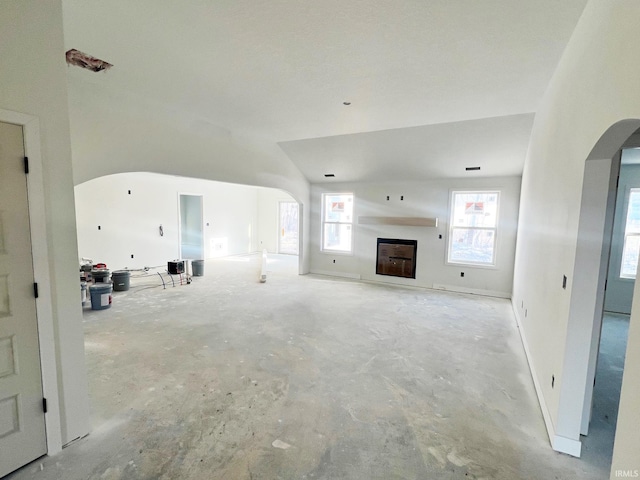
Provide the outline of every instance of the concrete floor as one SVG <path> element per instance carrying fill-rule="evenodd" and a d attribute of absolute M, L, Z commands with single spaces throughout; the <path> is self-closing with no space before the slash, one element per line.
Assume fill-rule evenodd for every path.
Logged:
<path fill-rule="evenodd" d="M 270 262 L 267 283 L 258 283 L 259 257 L 242 257 L 206 262 L 204 275 L 191 284 L 168 289 L 148 288 L 151 277 L 133 279 L 129 292 L 115 292 L 113 307 L 102 311 L 85 310 L 86 353 L 93 413 L 93 432 L 53 457 L 44 457 L 8 477 L 12 480 L 35 479 L 223 479 L 227 480 L 322 479 L 505 479 L 608 479 L 608 469 L 551 451 L 509 301 L 501 299 L 380 285 L 311 275 L 297 276 L 296 258 L 279 256 Z"/>
<path fill-rule="evenodd" d="M 615 434 L 627 343 L 629 324 L 629 315 L 625 315 L 605 312 L 603 321 L 594 388 L 592 414 L 588 436 L 582 437 L 582 459 L 591 465 L 610 466 L 612 459 Z"/>

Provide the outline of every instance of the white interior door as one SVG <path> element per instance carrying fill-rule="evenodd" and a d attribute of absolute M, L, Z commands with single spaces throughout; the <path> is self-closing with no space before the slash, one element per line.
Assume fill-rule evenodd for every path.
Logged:
<path fill-rule="evenodd" d="M 35 299 L 33 285 L 34 280 L 33 271 L 26 178 L 23 167 L 24 147 L 22 127 L 0 122 L 0 478 L 46 453 L 45 421 L 43 407 L 42 382 Z"/>

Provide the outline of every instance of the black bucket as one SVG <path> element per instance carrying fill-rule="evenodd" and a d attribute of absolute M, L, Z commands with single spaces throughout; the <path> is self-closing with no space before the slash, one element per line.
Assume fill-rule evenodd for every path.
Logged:
<path fill-rule="evenodd" d="M 125 291 L 129 290 L 130 284 L 130 272 L 126 270 L 119 270 L 113 272 L 112 276 L 113 288 L 114 291 Z"/>
<path fill-rule="evenodd" d="M 204 260 L 193 260 L 192 263 L 192 275 L 195 276 L 203 276 L 204 274 Z"/>

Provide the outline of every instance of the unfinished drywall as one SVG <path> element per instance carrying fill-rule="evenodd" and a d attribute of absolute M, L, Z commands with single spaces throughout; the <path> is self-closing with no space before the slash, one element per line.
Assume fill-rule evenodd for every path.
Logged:
<path fill-rule="evenodd" d="M 74 183 L 79 184 L 95 178 L 117 173 L 141 171 L 280 189 L 287 192 L 301 204 L 301 217 L 303 221 L 303 231 L 300 255 L 300 273 L 308 273 L 310 262 L 305 244 L 308 230 L 309 183 L 276 143 L 234 132 L 188 112 L 179 111 L 164 105 L 150 104 L 146 99 L 133 97 L 125 92 L 108 92 L 91 83 L 89 75 L 94 73 L 74 68 L 68 70 L 70 119 L 73 150 L 73 165 Z"/>
<path fill-rule="evenodd" d="M 76 186 L 77 217 L 79 254 L 95 261 L 105 262 L 112 269 L 133 269 L 163 265 L 169 260 L 179 258 L 179 194 L 201 195 L 203 200 L 204 258 L 209 258 L 250 253 L 266 248 L 260 245 L 258 239 L 277 238 L 277 198 L 292 200 L 290 196 L 278 190 L 142 172 L 116 174 L 98 178 Z"/>
<path fill-rule="evenodd" d="M 0 109 L 34 115 L 40 124 L 40 138 L 35 140 L 41 152 L 44 202 L 48 205 L 45 212 L 36 212 L 44 219 L 49 259 L 50 282 L 42 282 L 51 290 L 46 294 L 51 297 L 53 319 L 51 347 L 56 353 L 55 361 L 59 398 L 50 398 L 49 406 L 58 410 L 61 422 L 61 442 L 66 443 L 89 432 L 89 410 L 84 353 L 81 308 L 78 285 L 76 235 L 68 111 L 66 67 L 64 52 L 61 2 L 57 0 L 42 2 L 38 0 L 8 0 L 2 2 L 0 23 Z"/>
<path fill-rule="evenodd" d="M 311 205 L 312 224 L 310 242 L 311 254 L 311 271 L 317 273 L 358 278 L 366 280 L 431 288 L 439 288 L 508 297 L 511 293 L 520 186 L 520 177 L 446 179 L 421 182 L 385 184 L 357 184 L 353 183 L 319 184 L 312 186 Z M 448 232 L 450 191 L 457 190 L 485 190 L 496 189 L 501 191 L 496 268 L 446 265 L 446 251 Z M 321 253 L 321 195 L 328 192 L 354 194 L 354 247 L 352 255 Z M 378 237 L 399 239 L 418 240 L 416 278 L 411 279 L 376 275 L 376 246 Z M 358 224 L 358 216 L 407 217 L 438 217 L 438 227 Z"/>
<path fill-rule="evenodd" d="M 640 91 L 637 87 L 640 65 L 629 61 L 625 53 L 627 45 L 637 45 L 640 37 L 637 25 L 640 14 L 640 4 L 630 0 L 616 1 L 592 0 L 587 6 L 568 46 L 537 114 L 523 175 L 520 220 L 515 268 L 513 302 L 527 348 L 542 407 L 548 414 L 547 426 L 555 448 L 565 451 L 579 450 L 579 436 L 585 385 L 580 383 L 586 378 L 590 348 L 584 341 L 577 345 L 571 340 L 584 329 L 591 331 L 593 317 L 569 326 L 570 303 L 574 287 L 574 273 L 585 162 L 601 137 L 608 133 L 615 139 L 592 159 L 611 159 L 624 140 L 638 127 L 639 122 L 626 120 L 640 117 Z M 618 428 L 611 479 L 617 469 L 639 469 L 637 454 L 640 449 L 640 438 L 637 431 L 637 397 L 640 384 L 640 365 L 627 361 L 618 425 L 636 425 L 632 428 Z M 629 340 L 628 351 L 639 348 L 638 338 L 634 337 Z M 564 367 L 569 364 L 580 366 L 570 371 Z M 563 288 L 563 276 L 567 276 L 567 289 Z M 616 131 L 608 132 L 613 125 Z"/>

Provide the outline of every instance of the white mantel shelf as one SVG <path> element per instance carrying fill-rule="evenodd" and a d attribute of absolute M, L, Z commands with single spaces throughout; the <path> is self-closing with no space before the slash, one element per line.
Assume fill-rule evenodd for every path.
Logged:
<path fill-rule="evenodd" d="M 358 216 L 358 224 L 365 225 L 387 225 L 408 226 L 431 227 L 438 227 L 438 218 L 414 217 L 393 217 L 371 216 Z"/>

